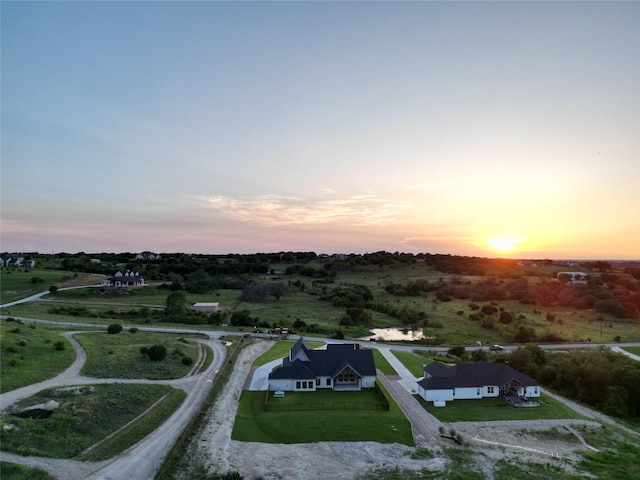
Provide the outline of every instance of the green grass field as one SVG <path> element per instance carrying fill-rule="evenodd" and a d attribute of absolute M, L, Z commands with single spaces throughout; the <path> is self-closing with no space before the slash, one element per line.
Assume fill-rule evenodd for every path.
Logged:
<path fill-rule="evenodd" d="M 124 378 L 128 379 L 143 378 L 158 380 L 163 379 L 176 378 L 186 375 L 192 367 L 181 362 L 184 357 L 189 357 L 195 362 L 198 357 L 199 346 L 195 341 L 187 339 L 181 334 L 173 334 L 141 331 L 131 334 L 127 330 L 118 334 L 112 335 L 105 333 L 84 333 L 76 335 L 76 339 L 81 343 L 87 352 L 87 360 L 82 370 L 83 375 L 99 378 Z M 167 356 L 160 362 L 151 361 L 147 355 L 141 355 L 140 347 L 150 347 L 156 344 L 164 345 L 167 350 Z"/>
<path fill-rule="evenodd" d="M 296 443 L 309 443 L 323 441 L 372 441 L 384 443 L 391 443 L 395 442 L 413 446 L 413 440 L 410 423 L 388 393 L 386 394 L 391 403 L 390 411 L 368 410 L 321 410 L 299 411 L 265 411 L 264 404 L 266 392 L 244 390 L 241 396 L 232 434 L 232 439 L 242 441 L 289 444 Z M 324 402 L 328 405 L 333 402 L 377 401 L 377 397 L 373 391 L 352 392 L 337 392 L 320 390 L 315 392 L 288 392 L 283 399 L 270 398 L 270 400 L 284 400 L 290 402 Z"/>
<path fill-rule="evenodd" d="M 48 290 L 50 286 L 54 285 L 59 287 L 75 285 L 96 283 L 95 278 L 87 274 L 71 272 L 67 272 L 59 270 L 23 269 L 6 269 L 0 269 L 0 304 L 11 302 L 38 293 Z"/>
<path fill-rule="evenodd" d="M 83 458 L 82 452 L 98 443 L 127 423 L 135 419 L 161 398 L 171 407 L 157 410 L 163 414 L 145 416 L 134 423 L 131 428 L 122 434 L 121 439 L 127 439 L 123 443 L 115 442 L 117 449 L 98 447 L 105 450 L 92 452 L 93 458 L 107 458 L 138 441 L 149 433 L 167 418 L 184 399 L 185 393 L 164 385 L 102 384 L 100 385 L 83 385 L 78 391 L 73 387 L 65 389 L 52 389 L 40 392 L 35 396 L 19 402 L 21 406 L 33 405 L 46 400 L 55 400 L 61 404 L 51 417 L 43 419 L 20 418 L 6 415 L 1 418 L 0 439 L 4 450 L 26 455 L 33 455 L 57 458 Z"/>
<path fill-rule="evenodd" d="M 523 420 L 556 419 L 581 419 L 585 418 L 562 403 L 543 393 L 538 401 L 542 404 L 535 408 L 514 408 L 498 398 L 490 398 L 448 401 L 445 407 L 434 407 L 432 402 L 426 402 L 421 396 L 415 396 L 426 410 L 440 420 L 444 422 L 471 421 Z"/>
<path fill-rule="evenodd" d="M 75 353 L 68 341 L 60 335 L 65 329 L 49 325 L 0 320 L 0 393 L 6 392 L 51 378 L 62 372 L 72 364 L 75 358 Z M 56 345 L 58 341 L 62 343 L 62 350 Z"/>
<path fill-rule="evenodd" d="M 636 355 L 640 356 L 640 347 L 624 347 L 623 350 L 624 350 L 635 355 Z"/>
<path fill-rule="evenodd" d="M 0 477 L 4 480 L 57 480 L 57 478 L 45 471 L 39 468 L 32 468 L 17 464 L 1 461 L 0 462 Z"/>
<path fill-rule="evenodd" d="M 424 375 L 424 370 L 423 366 L 428 364 L 433 361 L 423 356 L 420 356 L 413 353 L 401 351 L 391 350 L 392 354 L 415 376 L 421 379 Z"/>

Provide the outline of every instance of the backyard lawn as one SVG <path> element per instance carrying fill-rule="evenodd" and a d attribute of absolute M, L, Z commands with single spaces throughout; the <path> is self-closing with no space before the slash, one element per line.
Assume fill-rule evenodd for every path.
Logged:
<path fill-rule="evenodd" d="M 536 399 L 542 405 L 534 408 L 517 408 L 509 405 L 499 398 L 490 398 L 463 400 L 448 401 L 445 407 L 434 407 L 432 402 L 427 402 L 418 395 L 414 395 L 424 408 L 430 413 L 443 422 L 472 421 L 524 420 L 553 419 L 581 419 L 585 418 L 562 403 L 542 393 L 540 399 Z"/>
<path fill-rule="evenodd" d="M 622 349 L 632 354 L 640 356 L 640 347 L 623 347 Z"/>
<path fill-rule="evenodd" d="M 269 398 L 270 403 L 280 401 L 291 405 L 296 404 L 297 411 L 265 411 L 265 392 L 244 390 L 241 396 L 231 438 L 240 441 L 289 444 L 296 443 L 308 443 L 324 441 L 373 441 L 383 443 L 397 442 L 413 446 L 411 425 L 397 405 L 385 390 L 385 394 L 390 401 L 390 411 L 358 409 L 338 410 L 329 409 L 344 402 L 378 402 L 378 398 L 373 390 L 366 390 L 359 392 L 336 392 L 329 390 L 321 390 L 314 392 L 287 392 L 284 398 Z M 317 408 L 314 410 L 300 410 L 299 404 L 306 404 L 306 408 Z"/>

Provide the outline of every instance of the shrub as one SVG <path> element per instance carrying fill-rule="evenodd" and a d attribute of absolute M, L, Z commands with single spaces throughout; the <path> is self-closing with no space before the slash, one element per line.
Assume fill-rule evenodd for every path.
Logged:
<path fill-rule="evenodd" d="M 19 361 L 18 357 L 14 356 L 11 356 L 8 360 L 8 365 L 11 367 L 15 367 L 18 365 Z"/>
<path fill-rule="evenodd" d="M 118 324 L 112 324 L 108 326 L 107 331 L 108 334 L 116 334 L 120 333 L 123 329 L 122 325 Z"/>
<path fill-rule="evenodd" d="M 134 327 L 133 327 L 129 329 L 129 331 L 132 335 L 133 334 L 138 332 L 138 328 Z"/>
<path fill-rule="evenodd" d="M 62 341 L 56 341 L 54 345 L 54 349 L 58 351 L 61 351 L 65 349 L 65 343 Z"/>
<path fill-rule="evenodd" d="M 483 307 L 482 305 L 481 311 L 486 315 L 492 315 L 498 312 L 498 309 L 495 307 L 491 305 L 484 305 Z"/>
<path fill-rule="evenodd" d="M 140 351 L 141 355 L 147 355 L 149 350 L 150 349 L 146 346 L 142 346 L 141 348 L 140 346 Z"/>
<path fill-rule="evenodd" d="M 191 365 L 193 363 L 193 359 L 191 357 L 185 356 L 182 359 L 182 363 L 187 366 Z"/>
<path fill-rule="evenodd" d="M 165 357 L 167 353 L 166 347 L 162 345 L 156 344 L 149 348 L 147 354 L 152 361 L 162 361 Z"/>

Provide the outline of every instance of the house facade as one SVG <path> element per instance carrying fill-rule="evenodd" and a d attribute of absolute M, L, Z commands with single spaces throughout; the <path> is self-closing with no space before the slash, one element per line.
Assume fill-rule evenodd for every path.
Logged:
<path fill-rule="evenodd" d="M 314 391 L 318 389 L 347 390 L 360 390 L 364 388 L 375 388 L 376 370 L 372 351 L 368 349 L 360 349 L 360 344 L 328 344 L 326 350 L 312 350 L 301 337 L 292 348 L 288 357 L 283 358 L 282 366 L 274 370 L 269 376 L 269 391 Z"/>
<path fill-rule="evenodd" d="M 144 285 L 145 283 L 144 277 L 137 272 L 128 270 L 124 272 L 118 271 L 114 276 L 109 278 L 102 281 L 102 286 L 111 287 L 127 287 Z"/>
<path fill-rule="evenodd" d="M 540 385 L 534 380 L 504 363 L 492 363 L 478 362 L 471 364 L 460 364 L 449 366 L 436 361 L 424 368 L 424 378 L 418 382 L 418 394 L 427 401 L 433 402 L 434 406 L 445 406 L 447 401 L 466 399 L 477 399 L 491 397 L 526 399 L 533 397 L 540 397 Z"/>

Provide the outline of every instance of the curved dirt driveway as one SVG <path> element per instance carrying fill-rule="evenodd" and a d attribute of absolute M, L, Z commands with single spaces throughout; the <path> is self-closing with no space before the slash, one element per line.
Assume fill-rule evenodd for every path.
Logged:
<path fill-rule="evenodd" d="M 212 348 L 214 352 L 214 360 L 205 372 L 171 380 L 121 379 L 98 379 L 80 375 L 80 371 L 86 360 L 86 351 L 73 336 L 74 332 L 68 332 L 63 335 L 69 340 L 76 352 L 76 358 L 69 368 L 56 377 L 0 395 L 0 409 L 3 410 L 19 400 L 31 396 L 44 389 L 60 386 L 105 383 L 154 383 L 165 384 L 184 390 L 187 394 L 187 398 L 168 420 L 142 440 L 121 454 L 112 459 L 100 462 L 89 462 L 18 455 L 6 452 L 0 452 L 0 459 L 6 461 L 44 469 L 60 479 L 70 480 L 93 479 L 108 479 L 119 480 L 125 478 L 152 479 L 166 456 L 170 447 L 189 421 L 198 411 L 210 390 L 215 376 L 220 369 L 226 357 L 226 350 L 217 339 L 197 339 L 198 342 Z M 201 356 L 196 363 L 202 362 Z"/>

